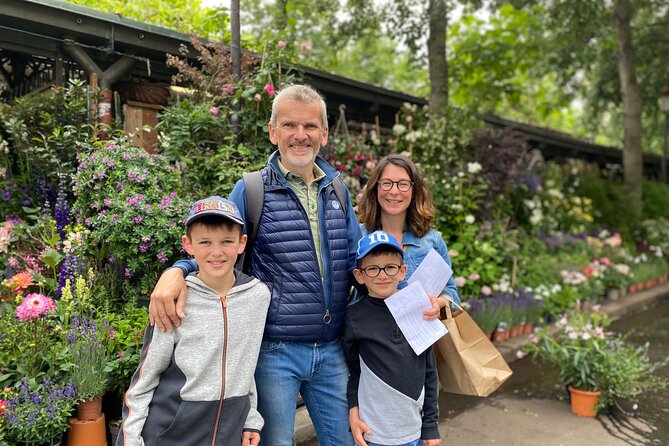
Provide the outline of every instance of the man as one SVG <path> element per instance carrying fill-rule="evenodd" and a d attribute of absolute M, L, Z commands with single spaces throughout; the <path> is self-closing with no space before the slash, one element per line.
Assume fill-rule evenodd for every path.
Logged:
<path fill-rule="evenodd" d="M 353 445 L 349 429 L 346 390 L 348 375 L 341 340 L 345 311 L 360 231 L 347 190 L 344 203 L 340 202 L 332 183 L 339 180 L 337 172 L 317 155 L 321 147 L 327 143 L 328 129 L 325 101 L 314 89 L 303 85 L 292 85 L 283 90 L 274 98 L 269 126 L 270 141 L 279 148 L 270 157 L 262 173 L 264 192 L 263 208 L 251 254 L 250 273 L 268 285 L 272 296 L 255 376 L 258 394 L 258 410 L 265 419 L 261 444 L 272 446 L 292 446 L 296 398 L 299 391 L 307 407 L 321 445 Z M 184 317 L 182 272 L 175 268 L 164 273 L 151 296 L 150 317 L 162 329 L 170 329 Z M 244 181 L 240 179 L 231 193 L 230 200 L 236 203 L 245 221 L 247 209 Z M 179 295 L 175 308 L 173 299 Z"/>

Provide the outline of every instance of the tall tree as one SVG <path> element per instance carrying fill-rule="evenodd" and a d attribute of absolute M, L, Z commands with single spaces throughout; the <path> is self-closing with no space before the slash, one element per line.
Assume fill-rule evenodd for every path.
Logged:
<path fill-rule="evenodd" d="M 617 29 L 618 51 L 618 70 L 620 81 L 620 90 L 623 102 L 624 114 L 624 135 L 623 164 L 625 181 L 629 188 L 633 199 L 637 206 L 641 205 L 643 186 L 642 177 L 643 173 L 642 152 L 641 142 L 642 138 L 642 125 L 641 120 L 642 104 L 636 75 L 635 62 L 635 52 L 632 40 L 631 22 L 632 14 L 630 0 L 616 0 L 615 7 L 615 20 Z"/>
<path fill-rule="evenodd" d="M 449 93 L 448 82 L 448 64 L 446 54 L 446 45 L 447 13 L 446 0 L 429 0 L 428 12 L 429 30 L 429 35 L 427 44 L 428 50 L 430 89 L 429 108 L 430 114 L 436 116 L 445 116 Z"/>

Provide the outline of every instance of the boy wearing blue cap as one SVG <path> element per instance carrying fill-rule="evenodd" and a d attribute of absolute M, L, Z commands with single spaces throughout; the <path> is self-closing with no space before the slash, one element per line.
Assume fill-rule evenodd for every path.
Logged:
<path fill-rule="evenodd" d="M 186 310 L 189 315 L 173 332 L 164 332 L 149 325 L 146 331 L 139 365 L 124 399 L 122 428 L 116 446 L 167 445 L 255 445 L 259 443 L 263 420 L 257 410 L 254 374 L 271 294 L 265 284 L 234 269 L 237 256 L 244 251 L 247 237 L 243 232 L 243 221 L 235 203 L 214 195 L 195 203 L 186 222 L 186 233 L 182 239 L 186 251 L 195 257 L 200 272 L 187 276 L 188 296 Z"/>
<path fill-rule="evenodd" d="M 344 330 L 344 349 L 350 373 L 347 391 L 350 427 L 355 441 L 359 446 L 437 446 L 441 443 L 438 428 L 438 381 L 435 359 L 431 348 L 417 356 L 397 325 L 384 300 L 396 292 L 400 281 L 404 280 L 407 268 L 403 261 L 403 249 L 393 236 L 382 231 L 376 231 L 364 237 L 359 241 L 357 253 L 357 267 L 353 272 L 357 282 L 366 286 L 367 292 L 362 299 L 347 309 Z"/>

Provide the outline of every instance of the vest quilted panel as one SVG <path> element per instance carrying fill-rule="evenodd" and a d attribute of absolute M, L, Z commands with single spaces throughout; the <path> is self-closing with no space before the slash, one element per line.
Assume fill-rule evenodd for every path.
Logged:
<path fill-rule="evenodd" d="M 330 184 L 319 193 L 319 221 L 325 224 L 325 233 L 321 232 L 321 241 L 329 247 L 323 255 L 324 277 L 322 282 L 309 222 L 299 200 L 290 187 L 282 183 L 275 172 L 268 167 L 262 170 L 265 193 L 262 215 L 260 219 L 256 240 L 252 252 L 251 273 L 269 286 L 272 294 L 265 330 L 265 340 L 297 342 L 325 342 L 339 339 L 341 333 L 350 283 L 350 274 L 348 270 L 348 248 L 346 216 L 334 192 L 334 188 Z M 323 322 L 327 310 L 332 319 L 328 323 Z"/>

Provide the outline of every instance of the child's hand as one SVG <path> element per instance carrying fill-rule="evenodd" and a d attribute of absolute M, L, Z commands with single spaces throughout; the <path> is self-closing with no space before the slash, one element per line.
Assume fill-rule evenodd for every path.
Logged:
<path fill-rule="evenodd" d="M 368 446 L 364 439 L 363 434 L 371 434 L 371 429 L 359 418 L 359 414 L 358 407 L 354 407 L 349 410 L 349 421 L 351 429 L 352 434 L 356 445 L 361 446 Z"/>
<path fill-rule="evenodd" d="M 256 446 L 258 445 L 260 441 L 260 437 L 259 433 L 255 432 L 251 432 L 245 431 L 244 433 L 243 431 L 242 442 L 242 446 Z"/>
<path fill-rule="evenodd" d="M 441 306 L 441 300 L 437 297 L 432 295 L 428 295 L 431 303 L 431 308 L 424 310 L 423 314 L 425 320 L 429 320 L 438 319 L 440 314 Z"/>
<path fill-rule="evenodd" d="M 441 440 L 439 439 L 433 439 L 425 440 L 424 438 L 423 442 L 424 446 L 440 446 L 441 442 Z"/>

